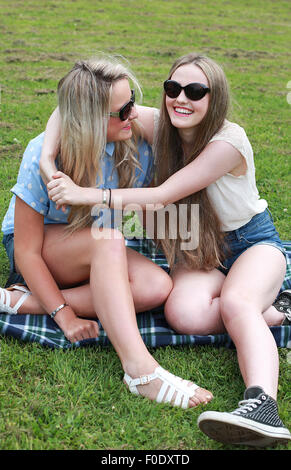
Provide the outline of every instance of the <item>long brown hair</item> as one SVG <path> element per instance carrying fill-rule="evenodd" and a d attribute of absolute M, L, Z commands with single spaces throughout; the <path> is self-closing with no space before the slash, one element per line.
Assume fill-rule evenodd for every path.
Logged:
<path fill-rule="evenodd" d="M 213 61 L 207 57 L 194 53 L 190 53 L 178 59 L 173 65 L 169 74 L 169 79 L 181 65 L 192 64 L 198 66 L 204 73 L 208 80 L 210 91 L 209 105 L 206 114 L 202 120 L 195 128 L 195 139 L 193 131 L 193 147 L 190 155 L 184 155 L 181 139 L 177 129 L 171 123 L 166 106 L 166 97 L 164 92 L 161 109 L 155 149 L 157 161 L 157 184 L 161 184 L 174 173 L 195 159 L 203 150 L 212 138 L 223 125 L 227 115 L 229 104 L 229 94 L 228 85 L 223 70 Z M 171 239 L 167 236 L 159 241 L 170 265 L 179 262 L 192 269 L 202 269 L 209 270 L 220 265 L 223 257 L 224 242 L 219 219 L 207 195 L 207 187 L 175 203 L 178 204 L 187 204 L 188 213 L 192 204 L 199 204 L 199 243 L 197 248 L 193 250 L 181 250 L 181 238 L 178 233 L 177 239 Z M 169 223 L 165 232 L 169 234 Z"/>
<path fill-rule="evenodd" d="M 110 101 L 113 83 L 122 79 L 130 79 L 137 91 L 141 96 L 141 90 L 137 80 L 128 68 L 121 61 L 114 58 L 103 56 L 76 62 L 70 72 L 59 81 L 58 88 L 59 107 L 61 118 L 61 137 L 60 160 L 61 170 L 69 176 L 78 185 L 84 187 L 95 187 L 97 178 L 100 185 L 102 183 L 101 160 L 105 152 L 106 145 L 108 116 L 110 111 Z M 132 121 L 133 138 L 115 143 L 114 159 L 119 179 L 119 188 L 132 187 L 138 175 L 137 169 L 141 170 L 138 158 L 138 141 L 141 131 L 137 123 Z M 69 224 L 67 228 L 69 232 L 86 227 L 92 223 L 91 208 L 84 206 L 72 206 L 68 219 Z"/>

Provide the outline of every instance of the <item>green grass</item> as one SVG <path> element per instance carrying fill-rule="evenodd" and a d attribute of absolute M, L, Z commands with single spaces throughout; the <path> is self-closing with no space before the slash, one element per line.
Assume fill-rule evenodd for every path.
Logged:
<path fill-rule="evenodd" d="M 84 1 L 0 0 L 1 13 L 0 20 L 0 88 L 0 220 L 4 216 L 10 197 L 9 190 L 15 182 L 22 153 L 29 140 L 43 131 L 48 117 L 56 105 L 56 88 L 58 80 L 68 71 L 75 59 L 101 51 L 125 55 L 143 85 L 144 104 L 159 106 L 162 82 L 175 58 L 194 49 L 206 53 L 223 65 L 230 82 L 233 98 L 233 119 L 244 126 L 254 148 L 258 187 L 262 196 L 267 199 L 282 239 L 290 239 L 290 152 L 289 143 L 291 106 L 286 102 L 290 77 L 290 5 L 288 1 L 200 1 L 184 0 L 180 2 L 170 0 Z M 51 449 L 181 449 L 239 449 L 211 441 L 197 430 L 196 421 L 201 409 L 183 411 L 151 403 L 130 395 L 122 384 L 122 371 L 115 352 L 111 349 L 90 348 L 68 351 L 52 351 L 35 344 L 24 344 L 9 338 L 1 338 L 0 423 L 0 449 Z M 214 392 L 215 399 L 206 409 L 230 410 L 236 406 L 244 388 L 237 364 L 235 351 L 212 347 L 178 348 L 167 347 L 151 351 L 157 360 L 176 374 L 191 378 Z M 290 382 L 290 366 L 287 361 L 287 351 L 280 349 L 280 381 L 278 398 L 281 418 L 291 429 Z M 8 261 L 1 245 L 0 252 L 0 283 L 4 283 L 8 274 Z"/>
<path fill-rule="evenodd" d="M 234 449 L 236 446 L 227 446 L 211 441 L 197 430 L 196 421 L 202 409 L 183 410 L 172 408 L 167 405 L 154 404 L 144 399 L 130 395 L 122 384 L 122 375 L 117 356 L 110 350 L 102 350 L 96 347 L 69 351 L 52 351 L 35 344 L 20 345 L 13 339 L 2 340 L 1 353 L 1 382 L 6 385 L 0 391 L 0 402 L 1 418 L 0 422 L 1 448 L 41 450 L 62 449 L 66 450 L 97 449 L 101 450 L 112 449 L 130 450 L 169 449 L 187 450 L 192 449 Z M 197 348 L 185 347 L 168 347 L 152 351 L 158 361 L 178 374 L 195 378 L 198 383 L 205 384 L 214 392 L 214 399 L 207 409 L 220 410 L 232 409 L 242 391 L 241 380 L 233 379 L 239 375 L 235 352 L 220 348 L 201 347 Z M 280 410 L 282 418 L 287 422 L 290 417 L 290 396 L 287 370 L 286 351 L 280 351 L 282 363 L 280 391 Z"/>

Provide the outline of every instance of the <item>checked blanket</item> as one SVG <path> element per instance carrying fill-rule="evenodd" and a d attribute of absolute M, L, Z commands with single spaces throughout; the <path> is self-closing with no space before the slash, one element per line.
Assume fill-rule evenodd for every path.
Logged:
<path fill-rule="evenodd" d="M 90 345 L 109 346 L 110 342 L 98 319 L 100 334 L 98 338 L 85 340 L 72 344 L 66 339 L 63 333 L 49 315 L 34 315 L 30 314 L 20 315 L 14 315 L 0 314 L 0 335 L 4 335 L 16 338 L 25 342 L 36 342 L 51 348 L 59 348 L 66 349 L 74 347 L 82 347 Z M 228 334 L 210 335 L 203 336 L 197 335 L 184 335 L 178 334 L 170 328 L 165 319 L 163 313 L 163 306 L 153 310 L 137 314 L 137 320 L 138 326 L 142 337 L 146 345 L 154 348 L 169 345 L 207 345 L 222 346 L 230 348 L 234 347 L 233 343 Z M 167 271 L 168 266 L 164 256 L 161 252 L 157 252 L 152 241 L 145 239 L 135 239 L 131 240 L 127 240 L 127 245 L 148 257 Z M 291 326 L 279 326 L 270 328 L 278 347 L 291 348 Z M 283 242 L 287 253 L 287 271 L 281 290 L 291 289 L 291 242 Z"/>

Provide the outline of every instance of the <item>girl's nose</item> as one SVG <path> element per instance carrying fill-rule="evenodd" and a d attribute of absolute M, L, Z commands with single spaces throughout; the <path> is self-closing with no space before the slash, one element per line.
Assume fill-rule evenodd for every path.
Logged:
<path fill-rule="evenodd" d="M 134 105 L 131 110 L 131 112 L 128 119 L 131 120 L 136 119 L 138 117 L 138 113 L 135 105 Z"/>
<path fill-rule="evenodd" d="M 181 92 L 176 99 L 176 101 L 178 101 L 180 103 L 184 103 L 188 101 L 188 100 L 183 89 L 182 88 Z"/>

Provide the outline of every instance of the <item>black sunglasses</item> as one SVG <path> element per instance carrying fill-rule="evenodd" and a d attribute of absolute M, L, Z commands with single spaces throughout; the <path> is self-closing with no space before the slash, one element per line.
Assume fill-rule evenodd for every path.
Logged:
<path fill-rule="evenodd" d="M 173 80 L 166 80 L 164 83 L 164 89 L 167 96 L 171 98 L 177 98 L 180 94 L 183 89 L 187 98 L 193 101 L 197 101 L 203 98 L 210 90 L 206 85 L 198 83 L 191 83 L 183 87 L 177 82 Z"/>
<path fill-rule="evenodd" d="M 130 101 L 123 105 L 121 109 L 117 112 L 110 112 L 110 116 L 113 117 L 119 117 L 121 121 L 123 121 L 127 120 L 130 115 L 131 112 L 135 102 L 135 91 L 133 88 L 131 91 L 131 97 Z"/>

